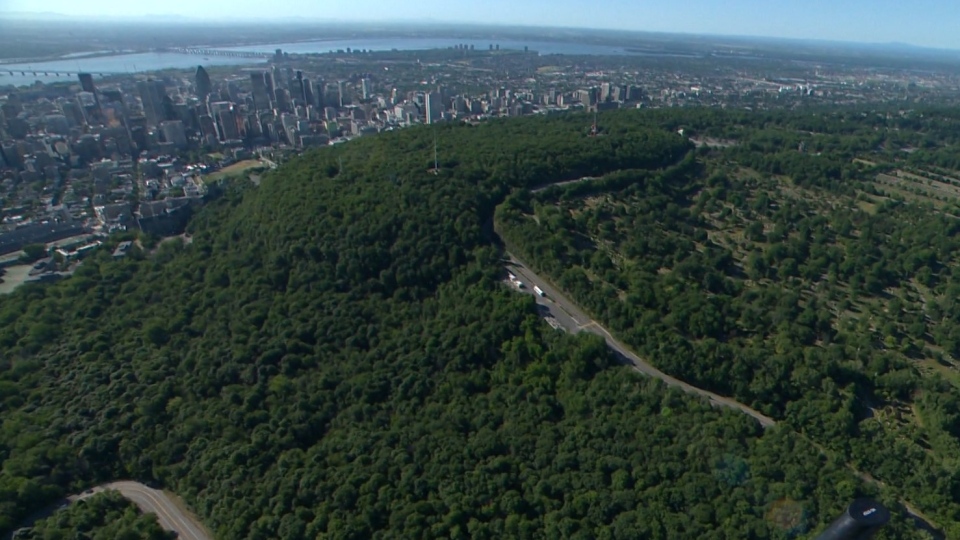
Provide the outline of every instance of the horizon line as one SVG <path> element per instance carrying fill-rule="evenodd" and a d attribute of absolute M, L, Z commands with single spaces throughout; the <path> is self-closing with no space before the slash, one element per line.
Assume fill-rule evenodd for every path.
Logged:
<path fill-rule="evenodd" d="M 814 44 L 852 46 L 858 45 L 875 46 L 893 46 L 935 52 L 960 52 L 960 47 L 933 46 L 899 41 L 863 41 L 832 38 L 793 37 L 753 34 L 727 34 L 635 29 L 631 28 L 497 23 L 493 22 L 483 23 L 445 19 L 423 18 L 362 19 L 346 18 L 309 18 L 289 16 L 264 19 L 251 17 L 219 17 L 213 18 L 167 14 L 125 15 L 71 15 L 55 12 L 39 12 L 5 11 L 0 8 L 0 21 L 13 19 L 23 21 L 81 23 L 97 22 L 106 23 L 138 22 L 153 26 L 176 24 L 202 24 L 224 27 L 236 25 L 250 25 L 291 24 L 300 26 L 322 24 L 380 25 L 393 26 L 414 26 L 424 29 L 448 26 L 471 27 L 481 29 L 510 29 L 551 30 L 594 32 L 614 32 L 639 35 L 649 35 L 722 39 L 761 40 Z"/>

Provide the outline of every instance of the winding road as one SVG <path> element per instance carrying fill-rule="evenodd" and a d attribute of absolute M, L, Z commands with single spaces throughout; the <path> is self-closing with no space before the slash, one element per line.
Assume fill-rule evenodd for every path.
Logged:
<path fill-rule="evenodd" d="M 141 483 L 132 481 L 117 481 L 95 487 L 80 494 L 68 497 L 63 501 L 43 514 L 47 514 L 66 505 L 92 496 L 98 493 L 111 490 L 117 491 L 138 506 L 142 512 L 155 514 L 161 527 L 166 530 L 176 532 L 179 540 L 209 540 L 213 538 L 194 515 L 183 508 L 168 494 L 160 490 L 151 488 Z M 33 522 L 46 515 L 35 515 L 28 523 L 24 523 L 21 528 L 31 526 Z"/>
<path fill-rule="evenodd" d="M 79 496 L 74 496 L 76 501 L 91 496 L 99 491 L 114 490 L 119 491 L 122 495 L 133 502 L 145 513 L 153 513 L 157 515 L 159 524 L 165 529 L 176 532 L 180 540 L 212 540 L 212 536 L 208 534 L 197 518 L 182 508 L 167 494 L 160 490 L 154 489 L 140 483 L 131 481 L 119 481 L 99 486 Z"/>
<path fill-rule="evenodd" d="M 589 317 L 576 305 L 512 254 L 508 252 L 509 260 L 507 270 L 515 275 L 524 285 L 521 291 L 533 295 L 539 307 L 541 313 L 553 327 L 562 329 L 572 333 L 587 331 L 604 338 L 608 346 L 620 357 L 622 361 L 636 371 L 661 380 L 669 386 L 679 388 L 685 392 L 705 397 L 712 406 L 733 408 L 757 420 L 764 429 L 776 426 L 775 420 L 737 401 L 694 386 L 664 373 L 640 358 L 615 338 L 601 325 Z M 929 532 L 932 538 L 939 540 L 944 538 L 938 527 L 905 499 L 898 498 L 917 527 Z M 883 483 L 847 464 L 848 468 L 865 482 L 884 487 Z M 828 455 L 826 449 L 812 440 L 808 439 L 823 455 Z M 537 295 L 532 289 L 535 285 L 545 292 L 544 296 Z"/>
<path fill-rule="evenodd" d="M 549 284 L 513 255 L 509 253 L 510 261 L 507 269 L 515 274 L 525 285 L 524 290 L 533 294 L 545 315 L 553 318 L 565 329 L 572 333 L 586 331 L 603 337 L 610 348 L 616 352 L 622 360 L 636 371 L 661 380 L 669 386 L 679 388 L 686 392 L 707 398 L 712 406 L 721 406 L 736 409 L 754 418 L 766 429 L 776 424 L 775 420 L 737 401 L 694 386 L 664 373 L 640 358 L 614 337 L 601 325 L 583 313 L 578 306 Z M 545 292 L 545 296 L 536 295 L 532 291 L 533 286 L 537 286 Z"/>

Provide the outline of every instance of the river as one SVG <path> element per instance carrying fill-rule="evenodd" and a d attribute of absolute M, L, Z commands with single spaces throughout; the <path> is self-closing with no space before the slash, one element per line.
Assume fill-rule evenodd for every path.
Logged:
<path fill-rule="evenodd" d="M 631 55 L 670 56 L 670 54 L 631 52 L 623 46 L 584 44 L 566 41 L 521 40 L 507 39 L 405 38 L 363 38 L 307 41 L 227 47 L 217 47 L 222 50 L 272 53 L 278 48 L 293 54 L 324 53 L 346 49 L 382 51 L 397 50 L 420 50 L 450 48 L 458 44 L 472 45 L 477 50 L 487 50 L 491 44 L 502 49 L 522 50 L 526 47 L 543 55 L 556 54 L 579 55 Z M 192 69 L 199 65 L 254 65 L 266 59 L 225 57 L 149 52 L 141 53 L 71 58 L 66 57 L 51 61 L 0 65 L 0 86 L 12 84 L 16 86 L 32 85 L 37 81 L 47 83 L 77 81 L 76 77 L 43 75 L 42 71 L 74 71 L 120 73 L 146 72 L 167 69 Z M 22 71 L 41 71 L 36 77 L 31 73 L 21 75 Z"/>
<path fill-rule="evenodd" d="M 86 72 L 129 73 L 154 71 L 166 69 L 194 69 L 199 65 L 209 66 L 214 65 L 249 65 L 265 62 L 267 59 L 220 57 L 216 56 L 206 57 L 188 54 L 147 52 L 128 54 L 65 59 L 43 62 L 34 62 L 26 64 L 0 64 L 0 86 L 12 84 L 16 86 L 24 86 L 31 85 L 38 81 L 46 83 L 64 82 L 68 81 L 77 82 L 77 76 L 44 76 L 42 72 L 35 76 L 31 73 L 21 75 L 20 71 L 82 71 Z M 15 72 L 11 77 L 10 71 Z"/>

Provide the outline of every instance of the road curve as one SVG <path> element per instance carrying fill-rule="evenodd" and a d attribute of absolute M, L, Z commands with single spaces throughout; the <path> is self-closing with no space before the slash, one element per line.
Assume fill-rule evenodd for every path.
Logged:
<path fill-rule="evenodd" d="M 558 187 L 596 179 L 599 177 L 587 176 L 576 179 L 550 183 L 531 189 L 531 193 L 536 193 L 541 192 L 554 187 Z"/>
<path fill-rule="evenodd" d="M 573 333 L 586 331 L 603 337 L 610 348 L 621 355 L 636 371 L 661 380 L 670 386 L 676 387 L 686 392 L 707 398 L 712 405 L 734 408 L 754 418 L 766 429 L 776 424 L 775 420 L 737 401 L 694 386 L 664 373 L 640 358 L 614 337 L 601 325 L 589 317 L 576 305 L 534 272 L 525 264 L 508 252 L 511 262 L 508 269 L 524 282 L 527 291 L 531 291 L 533 286 L 539 286 L 545 293 L 544 297 L 534 294 L 536 301 L 567 330 Z"/>
<path fill-rule="evenodd" d="M 156 514 L 160 525 L 167 530 L 177 532 L 179 540 L 212 540 L 212 536 L 206 531 L 197 518 L 177 505 L 169 495 L 160 490 L 154 489 L 140 483 L 132 481 L 118 481 L 96 487 L 80 495 L 75 495 L 67 498 L 72 502 L 92 496 L 96 493 L 111 490 L 115 490 L 138 506 L 143 512 Z"/>

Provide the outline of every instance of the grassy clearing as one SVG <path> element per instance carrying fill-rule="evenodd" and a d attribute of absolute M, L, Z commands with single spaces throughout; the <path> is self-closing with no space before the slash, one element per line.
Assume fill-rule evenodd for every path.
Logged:
<path fill-rule="evenodd" d="M 0 285 L 0 294 L 7 294 L 11 293 L 18 287 L 23 284 L 28 277 L 32 266 L 30 265 L 15 265 L 5 268 L 6 272 L 0 277 L 3 281 Z"/>
<path fill-rule="evenodd" d="M 719 139 L 710 137 L 700 138 L 691 136 L 690 141 L 694 143 L 697 147 L 720 148 L 726 148 L 736 146 L 739 144 L 737 141 L 728 139 Z"/>
<path fill-rule="evenodd" d="M 960 185 L 955 185 L 960 183 L 951 177 L 936 173 L 929 173 L 925 171 L 919 171 L 920 174 L 899 169 L 890 174 L 878 174 L 876 178 L 877 185 L 888 194 L 906 200 L 930 204 L 939 209 L 949 208 L 960 199 Z"/>
<path fill-rule="evenodd" d="M 944 365 L 932 358 L 928 358 L 918 361 L 918 362 L 922 370 L 927 373 L 937 373 L 956 387 L 960 387 L 960 372 L 954 368 Z"/>
<path fill-rule="evenodd" d="M 858 200 L 857 204 L 859 208 L 871 215 L 876 213 L 877 207 L 876 203 L 863 200 Z"/>
<path fill-rule="evenodd" d="M 267 167 L 267 165 L 258 160 L 245 160 L 233 164 L 218 171 L 206 177 L 206 181 L 216 181 L 223 178 L 240 176 L 245 173 L 250 172 L 256 169 L 262 169 Z"/>

